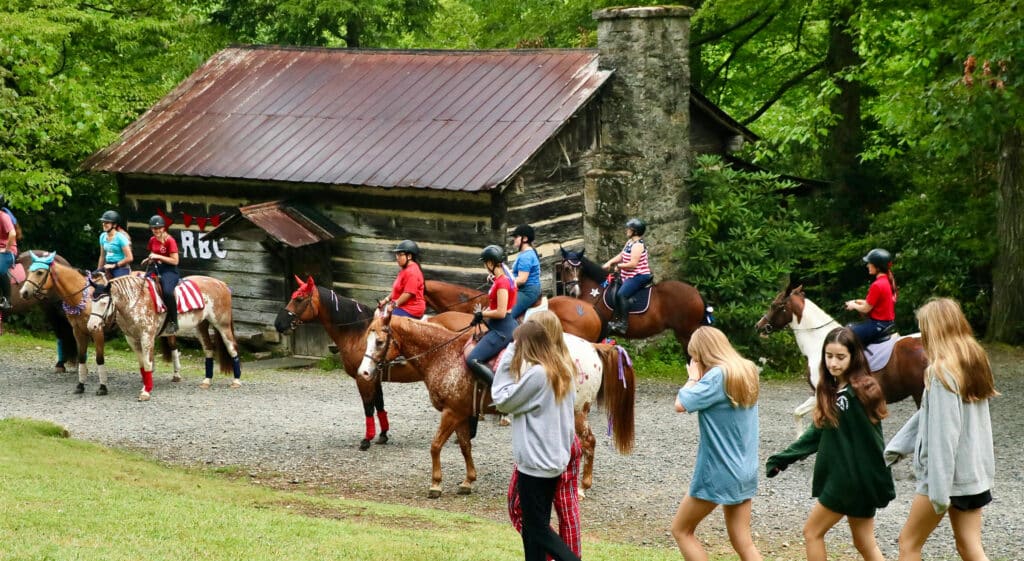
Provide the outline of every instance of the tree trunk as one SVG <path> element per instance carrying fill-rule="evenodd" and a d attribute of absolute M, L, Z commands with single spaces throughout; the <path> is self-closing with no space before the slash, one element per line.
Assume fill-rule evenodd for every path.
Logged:
<path fill-rule="evenodd" d="M 859 157 L 863 144 L 861 113 L 862 84 L 858 81 L 845 78 L 843 74 L 853 71 L 863 63 L 855 48 L 855 39 L 848 23 L 854 16 L 860 2 L 850 2 L 838 7 L 830 23 L 830 39 L 828 52 L 826 56 L 826 72 L 831 76 L 839 90 L 839 94 L 832 99 L 830 105 L 831 112 L 836 116 L 836 122 L 830 128 L 826 147 L 823 152 L 823 169 L 827 178 L 833 182 L 832 196 L 833 202 L 832 213 L 835 219 L 831 222 L 847 229 L 852 226 L 858 231 L 867 225 L 865 217 L 864 224 L 852 224 L 858 216 L 866 216 L 867 212 L 851 213 L 849 209 L 859 207 L 864 201 L 858 199 L 855 187 L 860 171 Z"/>
<path fill-rule="evenodd" d="M 988 335 L 989 339 L 1010 344 L 1024 343 L 1024 163 L 1024 132 L 1018 126 L 1003 134 L 1000 145 L 998 164 L 999 195 L 997 217 L 997 255 L 993 275 L 993 290 L 991 320 Z"/>

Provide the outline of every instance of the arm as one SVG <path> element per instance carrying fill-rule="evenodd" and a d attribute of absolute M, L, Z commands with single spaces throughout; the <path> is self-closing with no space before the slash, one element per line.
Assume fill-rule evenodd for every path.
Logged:
<path fill-rule="evenodd" d="M 687 365 L 688 380 L 683 387 L 684 390 L 691 388 L 699 382 L 703 373 L 700 368 L 698 360 L 691 360 Z M 682 403 L 678 394 L 675 401 L 675 409 L 677 413 L 688 412 Z"/>
<path fill-rule="evenodd" d="M 511 358 L 505 359 L 510 353 L 506 353 L 501 362 L 492 384 L 492 399 L 496 408 L 503 413 L 520 414 L 533 410 L 540 405 L 536 399 L 544 389 L 546 382 L 546 375 L 542 366 L 534 365 L 524 372 L 518 382 L 513 381 L 510 372 Z"/>
<path fill-rule="evenodd" d="M 516 286 L 524 286 L 529 277 L 529 271 L 519 271 L 515 279 Z"/>
<path fill-rule="evenodd" d="M 620 255 L 617 255 L 605 262 L 601 267 L 605 270 L 610 270 L 613 265 L 620 260 Z"/>
<path fill-rule="evenodd" d="M 645 250 L 644 244 L 637 242 L 632 246 L 630 254 L 630 261 L 626 263 L 620 263 L 617 267 L 621 270 L 628 270 L 636 268 L 639 264 L 641 257 Z"/>
<path fill-rule="evenodd" d="M 411 299 L 412 299 L 412 294 L 408 292 L 403 292 L 394 302 L 395 307 L 399 307 L 403 305 Z"/>
<path fill-rule="evenodd" d="M 780 471 L 785 470 L 790 464 L 803 459 L 817 452 L 822 432 L 822 429 L 817 427 L 812 423 L 804 433 L 796 441 L 783 451 L 770 457 L 767 461 L 766 465 L 766 469 L 769 474 L 773 476 L 772 471 L 776 474 Z"/>
<path fill-rule="evenodd" d="M 865 314 L 869 313 L 874 307 L 866 302 L 866 300 L 860 299 L 850 300 L 845 303 L 845 309 L 855 311 Z"/>
<path fill-rule="evenodd" d="M 483 316 L 489 318 L 503 318 L 507 315 L 508 309 L 508 290 L 503 288 L 498 290 L 496 295 L 497 303 L 496 309 L 492 310 L 484 310 L 482 313 Z"/>
<path fill-rule="evenodd" d="M 886 446 L 883 453 L 886 465 L 890 466 L 896 463 L 904 457 L 912 455 L 915 449 L 917 438 L 920 415 L 919 409 L 899 430 L 892 438 Z"/>
<path fill-rule="evenodd" d="M 158 261 L 170 265 L 174 266 L 178 265 L 179 261 L 179 255 L 176 251 L 167 256 L 163 256 L 156 253 L 150 253 L 149 259 L 153 261 Z"/>
<path fill-rule="evenodd" d="M 955 469 L 957 444 L 961 436 L 962 424 L 962 402 L 960 396 L 946 389 L 939 380 L 933 379 L 926 398 L 928 402 L 928 411 L 925 417 L 927 441 L 923 444 L 927 454 L 925 459 L 927 472 L 928 495 L 936 514 L 943 514 L 950 506 L 950 497 Z"/>
<path fill-rule="evenodd" d="M 102 244 L 100 246 L 101 250 L 100 251 L 97 267 L 96 270 L 99 271 L 103 270 L 105 268 L 106 260 L 106 253 L 104 248 Z"/>
<path fill-rule="evenodd" d="M 118 264 L 121 266 L 130 266 L 134 259 L 132 251 L 130 242 L 126 241 L 121 248 L 123 248 L 124 260 Z"/>

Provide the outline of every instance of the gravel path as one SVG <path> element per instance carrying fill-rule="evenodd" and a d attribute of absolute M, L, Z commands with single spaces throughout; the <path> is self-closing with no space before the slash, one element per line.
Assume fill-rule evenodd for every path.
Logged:
<path fill-rule="evenodd" d="M 438 419 L 422 384 L 384 386 L 392 426 L 390 443 L 360 453 L 356 448 L 363 432 L 362 409 L 353 382 L 347 376 L 315 370 L 245 371 L 243 389 L 229 391 L 227 379 L 218 377 L 212 391 L 197 389 L 201 360 L 186 361 L 184 383 L 171 384 L 166 366 L 160 365 L 152 402 L 137 403 L 138 375 L 123 371 L 111 373 L 110 396 L 96 397 L 94 376 L 84 396 L 71 395 L 77 375 L 51 373 L 46 351 L 7 356 L 0 346 L 0 417 L 18 416 L 52 420 L 68 428 L 74 437 L 141 451 L 169 463 L 210 467 L 241 466 L 240 473 L 259 483 L 338 496 L 467 512 L 497 520 L 505 520 L 505 493 L 511 466 L 510 431 L 492 421 L 483 422 L 473 447 L 479 477 L 472 496 L 456 496 L 455 489 L 465 472 L 454 438 L 443 451 L 444 495 L 436 500 L 426 499 L 430 470 L 429 447 Z M 591 421 L 599 434 L 594 486 L 581 506 L 585 533 L 608 540 L 674 549 L 668 526 L 692 473 L 697 431 L 696 417 L 672 412 L 675 385 L 644 380 L 637 391 L 637 446 L 632 456 L 619 456 L 603 433 L 604 411 L 592 413 Z M 1022 418 L 1012 412 L 1024 406 L 1024 353 L 1011 350 L 993 356 L 1001 397 L 991 405 L 998 458 L 994 502 L 985 510 L 984 533 L 987 553 L 992 560 L 1021 560 L 1020 545 L 1024 538 L 1024 457 Z M 754 507 L 754 530 L 765 559 L 803 559 L 801 528 L 814 499 L 809 498 L 812 459 L 793 466 L 774 480 L 762 479 Z M 809 394 L 804 385 L 794 382 L 765 382 L 760 403 L 762 460 L 792 442 L 795 430 L 790 411 Z M 879 543 L 887 558 L 896 559 L 896 538 L 909 509 L 914 482 L 906 462 L 895 469 L 897 499 L 875 518 Z M 948 522 L 944 522 L 925 548 L 925 560 L 957 559 Z M 713 551 L 728 551 L 722 516 L 715 512 L 698 532 Z M 847 528 L 840 526 L 829 535 L 829 549 L 836 559 L 856 559 Z M 883 430 L 890 437 L 913 412 L 913 402 L 894 405 Z"/>

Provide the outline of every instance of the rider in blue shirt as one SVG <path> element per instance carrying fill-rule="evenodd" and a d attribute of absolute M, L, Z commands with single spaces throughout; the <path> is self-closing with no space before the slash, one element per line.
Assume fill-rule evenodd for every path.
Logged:
<path fill-rule="evenodd" d="M 510 310 L 510 317 L 519 318 L 532 306 L 537 302 L 541 295 L 541 273 L 539 256 L 532 244 L 535 238 L 535 229 L 528 224 L 521 224 L 515 228 L 512 234 L 513 240 L 513 246 L 519 253 L 511 270 L 514 281 L 518 288 L 515 306 Z"/>

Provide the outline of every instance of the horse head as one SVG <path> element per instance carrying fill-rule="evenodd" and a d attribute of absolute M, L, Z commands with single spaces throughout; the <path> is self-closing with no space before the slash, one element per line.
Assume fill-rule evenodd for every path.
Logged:
<path fill-rule="evenodd" d="M 88 274 L 88 283 L 93 288 L 92 297 L 92 302 L 87 327 L 91 331 L 97 331 L 105 329 L 105 327 L 111 324 L 115 310 L 111 293 L 110 279 L 108 279 L 106 273 L 102 271 L 95 271 Z"/>
<path fill-rule="evenodd" d="M 802 285 L 794 287 L 789 287 L 777 295 L 766 312 L 755 325 L 755 329 L 763 336 L 767 336 L 776 331 L 783 329 L 793 321 L 795 317 L 798 323 L 802 317 L 805 297 Z"/>
<path fill-rule="evenodd" d="M 53 279 L 51 273 L 53 262 L 57 255 L 55 251 L 45 252 L 41 255 L 37 255 L 33 250 L 29 252 L 32 259 L 32 263 L 29 267 L 25 282 L 20 290 L 20 294 L 23 299 L 34 297 L 41 300 L 47 296 L 50 289 L 53 285 Z"/>
<path fill-rule="evenodd" d="M 562 284 L 564 293 L 575 298 L 581 298 L 580 277 L 585 249 L 578 251 L 567 250 L 560 247 L 562 259 L 559 265 L 559 280 Z"/>
<path fill-rule="evenodd" d="M 319 292 L 311 275 L 305 282 L 296 275 L 295 277 L 298 287 L 291 295 L 291 299 L 285 307 L 280 311 L 275 319 L 275 329 L 281 334 L 292 330 L 300 324 L 314 320 L 319 316 Z"/>
<path fill-rule="evenodd" d="M 363 359 L 358 367 L 358 374 L 367 380 L 371 380 L 383 369 L 389 367 L 389 361 L 393 360 L 399 356 L 398 344 L 394 337 L 391 325 L 392 315 L 390 309 L 377 314 L 367 330 L 366 347 Z"/>

